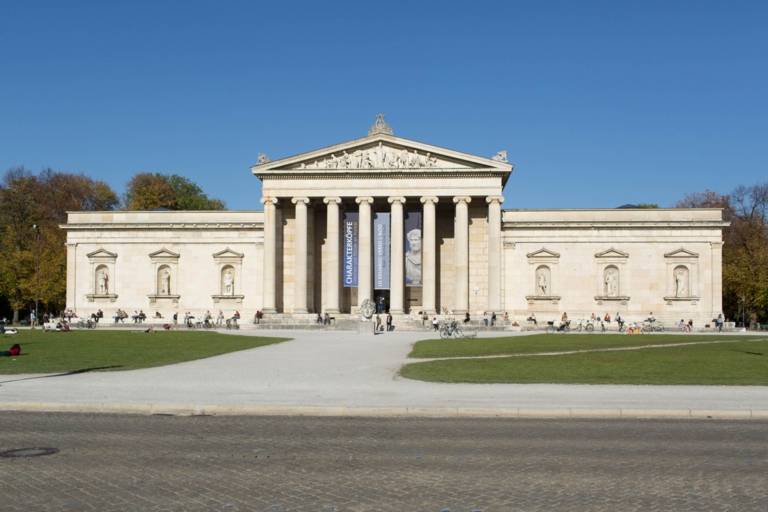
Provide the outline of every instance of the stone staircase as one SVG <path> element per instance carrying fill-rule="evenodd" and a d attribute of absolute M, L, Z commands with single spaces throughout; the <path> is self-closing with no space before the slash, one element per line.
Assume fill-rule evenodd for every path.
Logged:
<path fill-rule="evenodd" d="M 338 330 L 368 332 L 373 330 L 373 319 L 364 322 L 358 314 L 349 314 L 345 313 L 332 315 L 334 319 L 329 326 L 316 323 L 316 313 L 305 314 L 275 313 L 277 314 L 265 314 L 259 324 L 241 322 L 240 329 L 271 330 L 289 330 L 293 329 L 316 330 Z M 431 316 L 423 325 L 421 318 L 415 315 L 393 315 L 393 324 L 396 331 L 413 331 L 432 332 Z M 461 323 L 464 330 L 496 332 L 511 331 L 512 327 L 501 322 L 492 327 L 483 325 L 482 319 L 470 321 L 469 325 Z M 453 318 L 441 315 L 437 318 L 442 320 Z M 384 325 L 387 316 L 382 314 L 381 319 Z"/>
<path fill-rule="evenodd" d="M 333 321 L 328 325 L 318 324 L 316 313 L 304 314 L 275 313 L 277 314 L 265 314 L 258 324 L 250 323 L 240 325 L 241 329 L 272 330 L 302 329 L 307 330 L 336 330 L 373 332 L 373 320 L 363 321 L 358 314 L 338 314 L 332 315 Z M 407 315 L 393 315 L 393 324 L 398 331 L 427 331 L 431 329 L 430 325 L 422 327 L 421 321 Z M 385 323 L 385 315 L 382 315 L 382 323 Z"/>

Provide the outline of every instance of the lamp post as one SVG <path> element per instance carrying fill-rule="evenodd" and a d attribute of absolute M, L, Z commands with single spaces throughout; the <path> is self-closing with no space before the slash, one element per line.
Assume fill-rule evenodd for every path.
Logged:
<path fill-rule="evenodd" d="M 35 291 L 34 295 L 35 299 L 35 323 L 39 323 L 39 274 L 40 254 L 39 256 L 40 250 L 39 244 L 40 236 L 40 232 L 38 224 L 33 224 L 32 228 L 35 233 Z M 34 328 L 34 324 L 30 327 Z"/>

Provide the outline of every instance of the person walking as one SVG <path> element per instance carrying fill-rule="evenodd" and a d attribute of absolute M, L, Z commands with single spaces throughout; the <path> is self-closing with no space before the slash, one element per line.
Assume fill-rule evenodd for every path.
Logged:
<path fill-rule="evenodd" d="M 382 329 L 382 324 L 381 317 L 379 313 L 377 313 L 375 319 L 375 333 L 378 334 Z"/>
<path fill-rule="evenodd" d="M 388 312 L 386 318 L 386 323 L 387 331 L 389 332 L 393 330 L 393 319 L 391 313 Z"/>

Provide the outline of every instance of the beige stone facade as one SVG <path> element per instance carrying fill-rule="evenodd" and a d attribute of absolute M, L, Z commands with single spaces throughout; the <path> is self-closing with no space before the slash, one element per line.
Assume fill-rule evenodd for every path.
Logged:
<path fill-rule="evenodd" d="M 503 151 L 488 159 L 397 137 L 379 120 L 367 137 L 272 162 L 262 156 L 251 171 L 262 181 L 262 211 L 182 212 L 72 212 L 67 221 L 67 306 L 82 315 L 101 309 L 109 317 L 118 308 L 164 316 L 238 311 L 250 319 L 255 312 L 304 314 L 320 312 L 357 314 L 367 301 L 385 300 L 393 313 L 477 314 L 490 310 L 522 321 L 533 312 L 540 321 L 558 318 L 565 311 L 571 318 L 620 312 L 627 320 L 653 315 L 668 321 L 687 319 L 705 323 L 721 312 L 722 214 L 718 209 L 502 210 L 503 190 L 513 170 Z M 389 282 L 379 290 L 373 281 L 382 255 L 375 255 L 373 218 L 382 213 L 389 214 Z M 343 226 L 346 211 L 357 214 L 356 286 L 343 286 L 344 251 Z M 405 219 L 416 212 L 422 220 L 417 234 L 405 232 Z M 416 267 L 420 281 L 416 287 L 406 284 Z M 418 258 L 409 252 L 411 246 L 422 248 Z"/>

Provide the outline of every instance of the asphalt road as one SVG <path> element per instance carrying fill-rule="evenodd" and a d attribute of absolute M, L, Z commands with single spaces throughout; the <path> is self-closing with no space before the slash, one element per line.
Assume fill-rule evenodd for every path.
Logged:
<path fill-rule="evenodd" d="M 26 458 L 0 458 L 0 511 L 74 510 L 123 511 L 219 510 L 224 511 L 252 510 L 272 512 L 305 511 L 467 511 L 688 511 L 731 510 L 768 511 L 768 423 L 755 421 L 563 420 L 395 419 L 270 417 L 189 417 L 24 413 L 0 413 L 0 451 L 36 447 L 58 448 L 58 454 Z"/>

